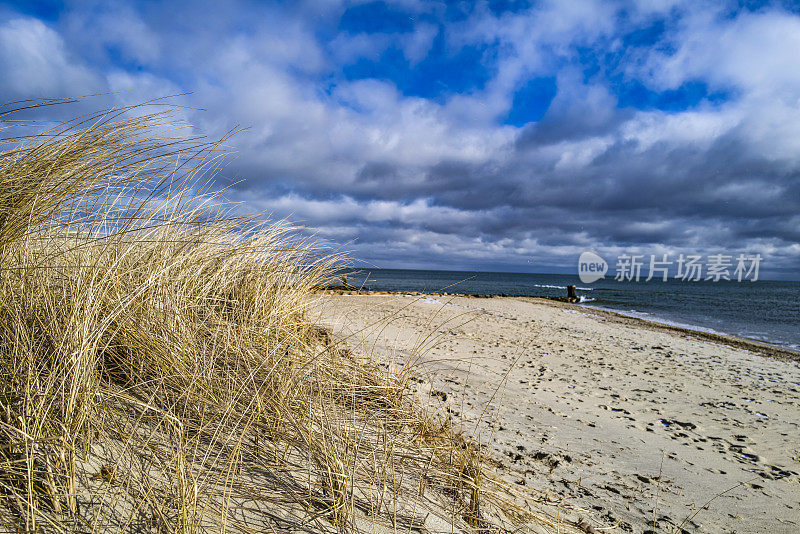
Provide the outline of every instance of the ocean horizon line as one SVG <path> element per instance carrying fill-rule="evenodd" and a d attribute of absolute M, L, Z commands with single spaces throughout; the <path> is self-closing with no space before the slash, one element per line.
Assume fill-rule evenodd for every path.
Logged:
<path fill-rule="evenodd" d="M 343 270 L 353 270 L 358 271 L 369 270 L 392 271 L 411 271 L 434 272 L 457 273 L 486 274 L 538 275 L 561 276 L 578 278 L 577 269 L 572 273 L 567 272 L 521 271 L 514 271 L 470 269 L 419 268 L 389 267 L 359 267 L 348 266 L 340 268 Z M 759 279 L 755 282 L 796 282 L 800 283 L 800 273 L 792 278 L 776 278 L 759 276 Z M 664 282 L 659 278 L 654 278 L 651 280 L 642 280 L 637 283 Z M 737 282 L 734 280 L 722 280 L 719 282 Z M 615 276 L 606 276 L 605 279 L 613 279 Z M 675 279 L 675 277 L 670 276 L 669 280 Z M 697 280 L 704 283 L 707 280 Z M 685 281 L 688 283 L 694 282 L 692 281 Z"/>

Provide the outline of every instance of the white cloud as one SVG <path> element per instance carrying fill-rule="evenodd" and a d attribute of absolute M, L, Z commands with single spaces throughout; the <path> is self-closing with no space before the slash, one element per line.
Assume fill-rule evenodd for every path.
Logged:
<path fill-rule="evenodd" d="M 383 34 L 372 35 L 363 33 L 353 35 L 346 33 L 339 33 L 329 44 L 329 48 L 336 61 L 343 64 L 350 63 L 354 63 L 359 59 L 364 58 L 373 61 L 378 61 L 381 55 L 390 45 L 392 39 L 389 35 Z"/>
<path fill-rule="evenodd" d="M 131 106 L 139 104 L 153 98 L 157 95 L 167 96 L 180 94 L 182 90 L 179 86 L 167 79 L 159 77 L 147 72 L 139 73 L 132 73 L 118 69 L 107 73 L 107 81 L 110 92 L 115 93 L 114 97 L 117 103 L 124 106 Z"/>
<path fill-rule="evenodd" d="M 439 28 L 432 24 L 422 23 L 415 26 L 414 31 L 401 36 L 403 50 L 406 58 L 412 67 L 421 61 L 426 57 L 432 46 L 435 38 L 439 32 Z"/>
<path fill-rule="evenodd" d="M 468 224 L 477 217 L 487 215 L 483 213 L 470 212 L 449 207 L 432 205 L 428 199 L 419 199 L 406 203 L 395 201 L 381 201 L 377 200 L 359 201 L 345 195 L 336 199 L 320 200 L 305 198 L 295 194 L 290 194 L 279 197 L 253 200 L 250 204 L 258 207 L 259 211 L 273 214 L 277 218 L 290 218 L 301 221 L 312 222 L 316 225 L 325 225 L 346 222 L 353 224 L 368 223 L 384 223 L 420 226 L 431 225 L 445 225 L 455 227 Z"/>
<path fill-rule="evenodd" d="M 752 13 L 745 11 L 734 18 L 726 18 L 712 10 L 689 12 L 679 27 L 668 36 L 669 42 L 677 48 L 674 52 L 653 51 L 644 67 L 644 72 L 633 71 L 632 74 L 643 76 L 657 89 L 675 89 L 688 80 L 706 80 L 714 89 L 742 91 L 744 98 L 776 98 L 796 106 L 800 97 L 800 63 L 795 59 L 800 48 L 800 20 L 797 16 L 778 11 Z"/>
<path fill-rule="evenodd" d="M 143 64 L 156 62 L 162 52 L 161 39 L 129 6 L 109 4 L 98 16 L 96 20 L 84 19 L 88 24 L 83 25 L 78 31 L 86 32 L 92 36 L 92 42 L 99 46 L 112 47 L 116 48 L 126 60 L 133 61 Z"/>
<path fill-rule="evenodd" d="M 70 55 L 61 36 L 38 20 L 27 18 L 15 18 L 0 25 L 0 70 L 3 74 L 3 87 L 7 93 L 7 98 L 37 98 L 73 96 L 95 92 L 103 89 L 102 78 L 82 64 L 80 60 Z"/>

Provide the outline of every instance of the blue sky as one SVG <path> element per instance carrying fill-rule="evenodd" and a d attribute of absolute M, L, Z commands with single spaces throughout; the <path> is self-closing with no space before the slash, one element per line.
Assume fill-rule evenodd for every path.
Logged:
<path fill-rule="evenodd" d="M 95 109 L 190 92 L 172 101 L 190 107 L 180 112 L 200 133 L 217 138 L 236 125 L 249 128 L 231 140 L 235 153 L 218 178 L 243 211 L 262 211 L 306 225 L 309 231 L 375 266 L 396 267 L 573 272 L 579 253 L 589 249 L 611 258 L 620 253 L 762 253 L 765 274 L 800 279 L 800 61 L 800 14 L 790 2 L 619 1 L 349 2 L 326 0 L 315 2 L 0 2 L 0 101 L 107 93 L 76 105 Z"/>

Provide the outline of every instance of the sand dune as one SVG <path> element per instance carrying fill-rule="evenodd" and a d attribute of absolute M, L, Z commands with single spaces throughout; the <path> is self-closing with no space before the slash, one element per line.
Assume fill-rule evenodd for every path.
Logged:
<path fill-rule="evenodd" d="M 800 524 L 800 363 L 765 357 L 738 346 L 584 308 L 521 298 L 416 297 L 397 295 L 325 295 L 319 303 L 321 320 L 359 349 L 381 354 L 388 366 L 414 358 L 421 379 L 419 395 L 444 415 L 460 423 L 491 451 L 505 479 L 528 488 L 535 498 L 563 507 L 565 514 L 581 517 L 593 528 L 614 526 L 624 532 L 670 531 L 707 532 L 799 532 Z"/>

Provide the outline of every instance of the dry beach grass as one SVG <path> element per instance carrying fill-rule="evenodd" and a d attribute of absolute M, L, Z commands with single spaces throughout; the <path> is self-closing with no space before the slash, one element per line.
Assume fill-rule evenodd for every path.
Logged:
<path fill-rule="evenodd" d="M 282 225 L 270 226 L 230 215 L 203 189 L 215 167 L 218 144 L 184 138 L 169 113 L 130 108 L 92 114 L 25 137 L 7 138 L 0 159 L 0 530 L 11 532 L 364 532 L 543 531 L 559 522 L 541 511 L 534 514 L 519 494 L 491 475 L 481 450 L 446 420 L 426 412 L 411 393 L 409 367 L 383 369 L 368 355 L 351 352 L 316 325 L 309 311 L 315 288 L 329 276 L 339 260 Z M 0 120 L 15 119 L 29 107 L 52 105 L 52 101 L 0 107 Z"/>

